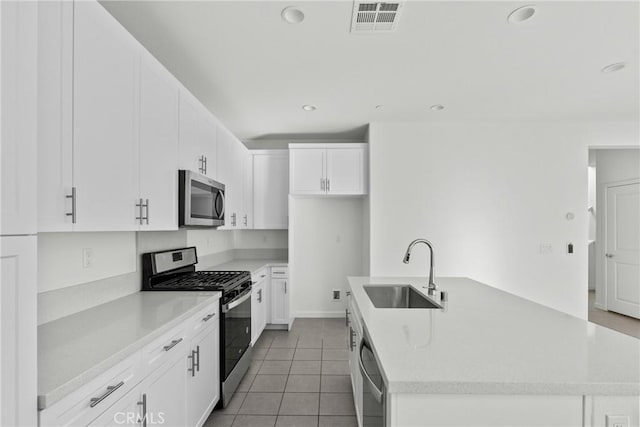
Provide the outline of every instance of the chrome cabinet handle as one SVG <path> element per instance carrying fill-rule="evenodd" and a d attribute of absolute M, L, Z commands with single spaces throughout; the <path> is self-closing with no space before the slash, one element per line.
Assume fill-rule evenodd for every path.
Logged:
<path fill-rule="evenodd" d="M 202 319 L 203 322 L 207 322 L 208 321 L 215 316 L 215 313 L 210 313 L 212 314 L 209 314 Z"/>
<path fill-rule="evenodd" d="M 146 216 L 142 219 L 145 220 L 147 225 L 149 224 L 149 199 L 145 199 L 145 202 L 144 207 L 146 210 Z"/>
<path fill-rule="evenodd" d="M 234 213 L 236 212 L 232 213 L 231 218 L 231 222 L 232 222 L 231 224 L 234 228 L 236 225 L 236 213 Z"/>
<path fill-rule="evenodd" d="M 143 202 L 141 198 L 140 198 L 136 204 L 135 206 L 137 207 L 139 212 L 135 219 L 138 220 L 139 224 L 142 224 L 143 222 L 143 211 L 142 213 L 143 206 Z"/>
<path fill-rule="evenodd" d="M 142 396 L 142 400 L 138 402 L 137 403 L 137 404 L 142 406 L 142 425 L 143 427 L 147 427 L 147 396 L 145 392 Z"/>
<path fill-rule="evenodd" d="M 178 344 L 183 341 L 183 338 L 178 338 L 180 339 L 172 340 L 171 343 L 163 347 L 164 351 L 168 351 L 175 347 Z"/>
<path fill-rule="evenodd" d="M 350 296 L 351 295 L 351 291 L 346 291 L 346 296 Z"/>
<path fill-rule="evenodd" d="M 246 213 L 243 218 L 244 218 L 244 226 L 247 226 L 248 224 L 248 216 Z"/>
<path fill-rule="evenodd" d="M 284 292 L 286 295 L 287 291 L 287 282 L 285 279 L 284 284 Z"/>
<path fill-rule="evenodd" d="M 345 326 L 349 326 L 350 322 L 349 315 L 350 314 L 348 309 L 349 308 L 345 309 L 346 321 Z"/>
<path fill-rule="evenodd" d="M 196 353 L 196 360 L 194 364 L 195 364 L 195 368 L 199 373 L 200 363 L 200 349 L 199 344 L 196 348 L 195 355 Z"/>
<path fill-rule="evenodd" d="M 114 386 L 109 386 L 107 387 L 107 391 L 102 395 L 98 397 L 90 399 L 90 407 L 94 407 L 97 405 L 109 396 L 119 388 L 124 385 L 124 381 L 120 381 L 119 383 Z"/>
<path fill-rule="evenodd" d="M 611 254 L 607 253 L 606 255 L 605 253 L 605 257 L 609 258 L 613 258 L 613 254 Z"/>
<path fill-rule="evenodd" d="M 74 225 L 76 222 L 76 187 L 72 187 L 71 191 L 71 195 L 66 195 L 65 198 L 69 199 L 70 197 L 71 201 L 71 211 L 72 212 L 64 214 L 67 216 L 71 216 L 72 222 Z"/>
<path fill-rule="evenodd" d="M 261 275 L 260 278 L 262 278 L 266 277 L 266 275 Z"/>
<path fill-rule="evenodd" d="M 191 361 L 191 366 L 192 367 L 188 368 L 188 372 L 191 372 L 191 376 L 194 377 L 195 375 L 195 351 L 192 350 L 190 355 L 188 357 Z"/>
<path fill-rule="evenodd" d="M 327 192 L 330 192 L 330 179 L 327 179 Z"/>
<path fill-rule="evenodd" d="M 283 275 L 286 273 L 282 271 L 273 271 L 272 274 L 277 275 Z"/>
<path fill-rule="evenodd" d="M 258 302 L 261 303 L 262 301 L 262 289 L 258 290 Z"/>

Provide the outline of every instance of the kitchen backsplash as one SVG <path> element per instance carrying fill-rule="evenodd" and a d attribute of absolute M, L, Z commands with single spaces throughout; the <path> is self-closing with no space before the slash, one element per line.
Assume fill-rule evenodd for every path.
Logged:
<path fill-rule="evenodd" d="M 45 323 L 139 291 L 141 282 L 140 255 L 146 252 L 189 246 L 197 246 L 199 265 L 210 266 L 236 259 L 286 259 L 288 234 L 286 230 L 181 230 L 162 232 L 48 233 L 38 234 L 39 291 L 38 298 L 38 324 Z"/>

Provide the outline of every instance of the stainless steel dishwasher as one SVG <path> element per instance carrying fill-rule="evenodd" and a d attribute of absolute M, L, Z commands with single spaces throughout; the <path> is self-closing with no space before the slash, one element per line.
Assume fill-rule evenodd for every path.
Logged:
<path fill-rule="evenodd" d="M 362 409 L 363 427 L 384 427 L 386 424 L 386 392 L 384 382 L 379 365 L 369 343 L 369 339 L 365 330 L 364 335 L 360 343 L 359 354 L 359 363 L 362 376 L 363 387 L 362 400 Z"/>

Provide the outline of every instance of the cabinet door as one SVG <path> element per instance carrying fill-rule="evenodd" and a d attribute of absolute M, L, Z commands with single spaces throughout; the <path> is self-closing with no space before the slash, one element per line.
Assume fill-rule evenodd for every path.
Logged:
<path fill-rule="evenodd" d="M 37 263 L 36 236 L 22 236 L 20 237 L 0 237 L 0 270 L 1 274 L 0 299 L 0 337 L 3 344 L 0 348 L 0 426 L 31 426 L 37 424 L 37 410 L 35 397 L 37 393 L 37 324 L 37 280 L 36 275 Z"/>
<path fill-rule="evenodd" d="M 137 168 L 138 145 L 136 136 L 137 100 L 137 72 L 139 53 L 135 39 L 97 2 L 74 2 L 74 158 L 73 162 L 74 184 L 77 190 L 77 220 L 74 230 L 81 231 L 137 230 L 135 202 L 138 197 Z"/>
<path fill-rule="evenodd" d="M 37 56 L 38 49 L 37 28 L 37 3 L 4 1 L 0 3 L 1 17 L 0 29 L 1 81 L 0 86 L 1 103 L 0 110 L 2 114 L 0 119 L 1 137 L 0 157 L 1 161 L 1 215 L 0 234 L 34 234 L 37 230 L 37 193 L 36 189 L 37 145 Z"/>
<path fill-rule="evenodd" d="M 271 324 L 288 324 L 289 320 L 289 308 L 288 279 L 271 279 Z"/>
<path fill-rule="evenodd" d="M 38 217 L 38 232 L 72 231 L 72 216 L 68 215 L 72 208 L 71 199 L 66 197 L 72 193 L 72 125 L 73 45 L 73 2 L 63 1 L 38 2 L 38 167 L 37 177 Z"/>
<path fill-rule="evenodd" d="M 243 178 L 242 183 L 243 187 L 242 190 L 243 198 L 242 202 L 243 208 L 243 212 L 240 224 L 241 228 L 250 229 L 254 228 L 254 169 L 254 156 L 246 149 L 243 155 Z"/>
<path fill-rule="evenodd" d="M 327 191 L 329 194 L 344 195 L 354 195 L 365 194 L 364 148 L 339 148 L 337 149 L 328 149 L 326 155 L 327 163 Z"/>
<path fill-rule="evenodd" d="M 289 160 L 287 152 L 275 154 L 258 154 L 254 155 L 254 197 L 253 201 L 254 209 L 254 228 L 267 229 L 288 229 Z"/>
<path fill-rule="evenodd" d="M 204 158 L 204 174 L 210 178 L 215 180 L 217 177 L 217 166 L 216 162 L 217 148 L 217 123 L 209 113 L 203 108 L 201 112 L 199 131 L 199 141 L 200 150 Z"/>
<path fill-rule="evenodd" d="M 251 346 L 256 342 L 260 335 L 259 327 L 261 315 L 261 308 L 259 300 L 259 293 L 263 286 L 260 283 L 253 285 L 252 289 L 251 302 Z"/>
<path fill-rule="evenodd" d="M 193 358 L 187 360 L 188 368 L 193 368 L 192 372 L 188 372 L 187 383 L 187 426 L 202 426 L 220 397 L 219 350 L 219 328 L 216 324 L 204 330 L 191 341 L 191 347 L 193 351 Z"/>
<path fill-rule="evenodd" d="M 184 359 L 181 357 L 176 357 L 150 375 L 150 377 L 142 383 L 143 399 L 146 400 L 146 414 L 147 425 L 163 424 L 170 426 L 179 426 L 186 425 L 186 402 L 185 397 L 187 376 L 184 367 Z"/>
<path fill-rule="evenodd" d="M 290 152 L 290 194 L 303 195 L 325 194 L 325 186 L 324 182 L 325 174 L 325 149 L 292 149 Z"/>
<path fill-rule="evenodd" d="M 144 201 L 143 217 L 146 218 L 140 228 L 144 230 L 174 230 L 178 229 L 177 208 L 177 183 L 179 127 L 179 91 L 174 79 L 153 57 L 145 53 L 141 60 L 140 85 L 140 138 L 139 161 L 140 196 Z"/>
<path fill-rule="evenodd" d="M 222 127 L 218 127 L 218 140 L 216 161 L 217 163 L 218 181 L 225 185 L 225 197 L 226 201 L 225 216 L 225 226 L 221 229 L 236 229 L 241 221 L 240 215 L 242 200 L 242 162 L 240 154 L 240 147 L 236 144 L 240 144 L 228 130 Z"/>
<path fill-rule="evenodd" d="M 202 173 L 204 172 L 203 157 L 200 144 L 200 115 L 196 99 L 189 93 L 185 90 L 181 90 L 179 97 L 179 157 L 180 169 L 195 171 Z"/>

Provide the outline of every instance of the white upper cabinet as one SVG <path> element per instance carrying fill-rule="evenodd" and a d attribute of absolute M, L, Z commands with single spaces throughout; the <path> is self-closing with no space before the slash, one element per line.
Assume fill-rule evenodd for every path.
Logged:
<path fill-rule="evenodd" d="M 245 156 L 247 151 L 243 144 L 230 132 L 225 128 L 219 125 L 218 129 L 217 154 L 218 181 L 225 185 L 225 197 L 226 201 L 225 214 L 225 226 L 221 229 L 239 229 L 244 222 L 243 213 L 243 175 Z"/>
<path fill-rule="evenodd" d="M 1 78 L 0 88 L 1 102 L 0 110 L 1 146 L 1 215 L 0 234 L 6 235 L 17 234 L 34 234 L 37 230 L 36 184 L 37 158 L 37 55 L 38 51 L 37 22 L 37 2 L 0 2 Z"/>
<path fill-rule="evenodd" d="M 137 155 L 138 144 L 136 120 L 139 100 L 137 88 L 139 45 L 98 2 L 74 2 L 74 66 L 73 109 L 74 113 L 73 130 L 73 169 L 77 211 L 74 231 L 87 231 L 133 230 L 137 228 Z"/>
<path fill-rule="evenodd" d="M 288 228 L 289 159 L 288 150 L 265 150 L 253 153 L 253 181 L 254 195 L 253 199 L 254 221 L 254 229 L 284 229 Z"/>
<path fill-rule="evenodd" d="M 180 93 L 180 168 L 187 170 L 196 171 L 213 179 L 217 178 L 216 156 L 217 144 L 217 123 L 213 117 L 199 102 L 194 96 L 184 89 Z"/>
<path fill-rule="evenodd" d="M 366 171 L 364 162 L 365 156 L 365 148 L 339 148 L 337 149 L 328 149 L 326 153 L 326 190 L 328 194 L 336 194 L 353 195 L 366 194 Z"/>
<path fill-rule="evenodd" d="M 298 149 L 290 148 L 290 190 L 291 194 L 300 195 L 316 195 L 325 194 L 325 187 L 324 183 L 325 173 L 325 159 L 326 149 L 322 148 L 310 148 Z"/>
<path fill-rule="evenodd" d="M 367 144 L 290 144 L 290 194 L 295 195 L 367 195 Z"/>
<path fill-rule="evenodd" d="M 139 194 L 141 199 L 142 219 L 141 229 L 166 230 L 177 229 L 177 182 L 179 129 L 178 100 L 179 90 L 174 78 L 150 55 L 144 52 L 141 59 L 140 76 L 140 111 L 139 164 Z"/>
<path fill-rule="evenodd" d="M 72 231 L 72 202 L 71 198 L 73 183 L 72 179 L 73 139 L 73 99 L 72 95 L 73 79 L 73 2 L 57 1 L 38 2 L 38 171 L 37 175 L 38 181 L 38 231 L 44 232 L 59 231 Z"/>
<path fill-rule="evenodd" d="M 243 157 L 243 168 L 242 191 L 243 198 L 242 202 L 243 210 L 240 225 L 241 228 L 251 229 L 254 228 L 254 185 L 253 181 L 254 171 L 254 157 L 249 150 L 245 149 L 242 155 Z"/>

